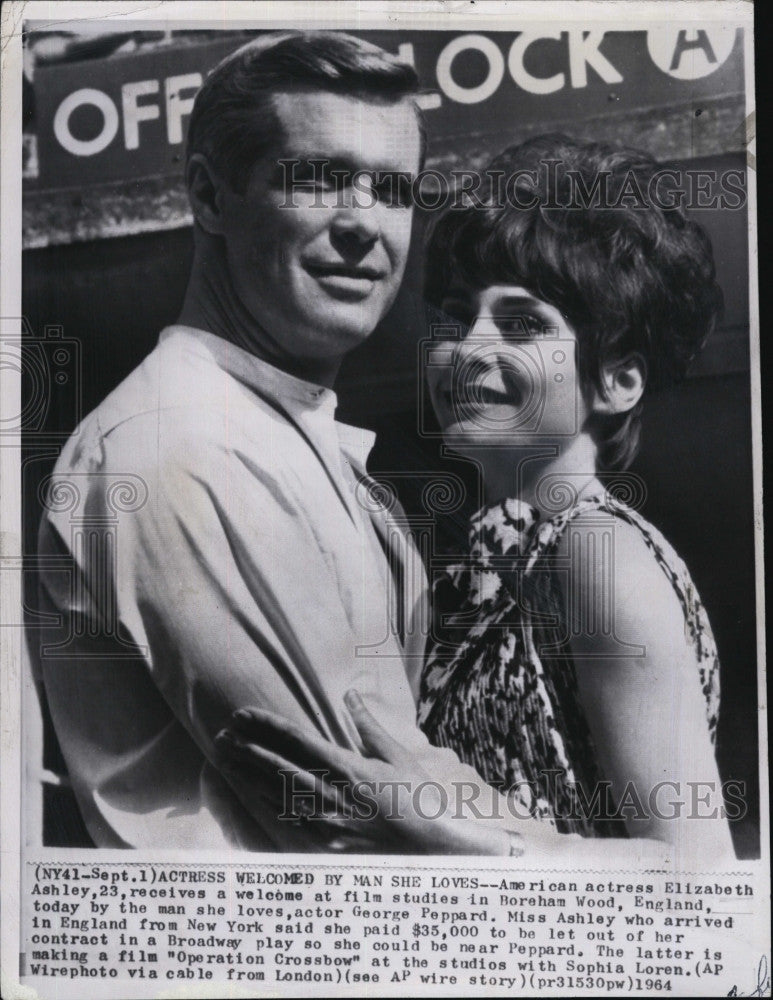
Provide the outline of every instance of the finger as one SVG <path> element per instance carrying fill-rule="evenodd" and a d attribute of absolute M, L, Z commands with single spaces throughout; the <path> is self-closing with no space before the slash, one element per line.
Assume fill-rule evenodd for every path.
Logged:
<path fill-rule="evenodd" d="M 335 752 L 339 748 L 310 727 L 303 729 L 285 717 L 264 709 L 249 707 L 238 710 L 233 714 L 229 729 L 237 736 L 276 752 L 290 761 L 292 765 L 307 770 L 327 767 L 331 769 L 334 762 L 341 763 Z"/>
<path fill-rule="evenodd" d="M 226 733 L 216 736 L 213 762 L 218 770 L 238 792 L 240 797 L 251 809 L 263 802 L 274 812 L 279 813 L 283 810 L 285 780 L 280 774 L 282 759 L 278 757 L 273 761 L 259 762 L 252 758 L 248 759 L 236 749 L 231 738 Z"/>
<path fill-rule="evenodd" d="M 233 712 L 230 719 L 230 728 L 237 730 L 245 736 L 251 735 L 258 736 L 269 726 L 268 717 L 271 714 L 254 706 L 245 706 Z"/>
<path fill-rule="evenodd" d="M 331 853 L 364 854 L 376 853 L 381 854 L 393 854 L 406 853 L 405 849 L 401 849 L 396 842 L 380 839 L 361 838 L 347 834 L 332 839 L 325 842 L 325 849 Z"/>
<path fill-rule="evenodd" d="M 286 759 L 292 767 L 309 771 L 326 768 L 336 780 L 352 783 L 377 776 L 358 753 L 338 746 L 310 729 L 303 731 L 296 725 L 285 718 L 267 710 L 252 707 L 234 712 L 230 730 L 237 738 L 244 734 L 247 740 L 277 753 Z"/>
<path fill-rule="evenodd" d="M 361 838 L 351 837 L 337 837 L 325 843 L 325 847 L 329 853 L 353 853 L 362 854 L 371 853 L 375 851 L 381 852 L 379 848 L 375 843 Z"/>
<path fill-rule="evenodd" d="M 372 820 L 333 820 L 319 824 L 323 829 L 321 841 L 329 851 L 339 853 L 376 853 L 383 854 L 400 853 L 400 848 L 396 839 L 383 830 L 383 826 Z"/>
<path fill-rule="evenodd" d="M 224 730 L 216 739 L 216 760 L 225 772 L 237 775 L 241 783 L 248 782 L 253 787 L 260 778 L 262 786 L 268 785 L 275 804 L 281 807 L 281 813 L 294 813 L 294 805 L 311 805 L 313 799 L 313 810 L 319 813 L 338 812 L 346 808 L 346 802 L 341 789 L 327 781 L 327 771 L 309 771 L 298 768 L 281 756 L 258 745 L 240 741 Z"/>
<path fill-rule="evenodd" d="M 310 726 L 304 731 L 287 717 L 267 709 L 251 706 L 247 706 L 234 711 L 230 720 L 229 729 L 245 737 L 261 742 L 265 745 L 280 745 L 291 739 L 307 743 L 322 739 Z"/>
<path fill-rule="evenodd" d="M 366 753 L 395 766 L 402 766 L 406 764 L 408 755 L 404 747 L 388 733 L 367 708 L 358 692 L 353 689 L 346 692 L 344 699 L 361 738 Z"/>

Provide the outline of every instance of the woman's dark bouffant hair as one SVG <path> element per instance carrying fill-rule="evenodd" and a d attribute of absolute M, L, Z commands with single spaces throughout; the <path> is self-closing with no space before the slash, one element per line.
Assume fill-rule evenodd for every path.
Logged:
<path fill-rule="evenodd" d="M 702 228 L 689 220 L 678 203 L 669 208 L 666 194 L 647 197 L 659 167 L 648 155 L 637 151 L 550 134 L 504 150 L 484 170 L 484 187 L 477 204 L 447 211 L 432 231 L 426 256 L 425 291 L 428 301 L 438 308 L 455 274 L 476 289 L 496 284 L 518 284 L 563 314 L 576 333 L 582 389 L 603 391 L 602 366 L 637 352 L 645 359 L 649 388 L 680 379 L 715 323 L 723 305 L 709 240 Z M 599 464 L 604 469 L 626 469 L 638 450 L 642 402 L 626 415 L 607 418 L 599 430 Z M 589 197 L 601 177 L 605 184 Z M 633 192 L 644 194 L 645 205 Z"/>

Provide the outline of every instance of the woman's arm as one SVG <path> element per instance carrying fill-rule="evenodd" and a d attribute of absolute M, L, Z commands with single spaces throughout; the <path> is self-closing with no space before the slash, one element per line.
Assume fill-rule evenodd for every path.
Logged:
<path fill-rule="evenodd" d="M 288 813 L 287 781 L 317 807 L 316 814 L 302 821 L 318 824 L 318 841 L 325 838 L 330 852 L 491 855 L 517 857 L 531 865 L 596 864 L 625 867 L 660 867 L 669 862 L 663 843 L 648 839 L 597 840 L 557 833 L 547 822 L 510 818 L 505 827 L 482 816 L 478 819 L 464 817 L 453 807 L 437 810 L 428 798 L 422 798 L 419 810 L 410 790 L 431 779 L 398 741 L 392 738 L 366 708 L 356 692 L 349 692 L 346 703 L 363 742 L 364 757 L 339 747 L 315 733 L 299 729 L 278 714 L 248 707 L 235 713 L 230 727 L 216 738 L 221 769 L 235 786 L 244 802 L 249 800 L 251 787 L 276 789 L 273 805 L 280 815 Z M 395 786 L 403 789 L 395 800 Z"/>
<path fill-rule="evenodd" d="M 611 782 L 611 802 L 623 806 L 630 836 L 655 838 L 670 845 L 682 865 L 732 856 L 732 843 L 724 814 L 720 779 L 709 734 L 705 700 L 700 681 L 697 654 L 687 632 L 683 610 L 674 589 L 636 528 L 610 515 L 600 521 L 597 512 L 592 517 L 576 519 L 563 535 L 558 554 L 569 559 L 569 573 L 564 577 L 579 698 L 593 739 L 602 776 Z"/>

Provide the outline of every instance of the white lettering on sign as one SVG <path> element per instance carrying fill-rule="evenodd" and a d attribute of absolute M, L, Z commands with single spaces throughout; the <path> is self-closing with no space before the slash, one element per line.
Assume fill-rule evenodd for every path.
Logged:
<path fill-rule="evenodd" d="M 169 77 L 165 83 L 165 93 L 168 140 L 170 144 L 180 144 L 183 140 L 182 118 L 190 114 L 193 107 L 195 94 L 202 83 L 202 77 L 200 73 L 196 72 Z M 187 90 L 191 92 L 187 98 L 181 98 L 181 92 Z"/>
<path fill-rule="evenodd" d="M 444 48 L 439 57 L 436 70 L 438 82 L 444 93 L 455 102 L 467 104 L 478 103 L 490 97 L 500 87 L 505 71 L 505 61 L 501 51 L 493 41 L 485 36 L 476 34 L 469 34 L 455 38 Z M 473 87 L 462 87 L 454 79 L 451 73 L 451 67 L 455 58 L 465 50 L 474 50 L 483 54 L 488 63 L 488 74 L 482 83 Z"/>
<path fill-rule="evenodd" d="M 137 150 L 141 144 L 141 123 L 161 119 L 161 110 L 157 101 L 140 99 L 159 94 L 160 80 L 151 79 L 125 83 L 121 89 L 121 117 L 110 95 L 93 88 L 80 89 L 67 96 L 59 106 L 54 117 L 54 134 L 64 149 L 76 156 L 87 157 L 101 152 L 108 147 L 117 134 L 122 119 L 125 150 Z M 168 141 L 171 146 L 183 142 L 183 121 L 192 111 L 196 91 L 202 85 L 202 75 L 196 72 L 167 77 L 164 82 L 164 108 Z M 70 130 L 70 119 L 75 110 L 84 105 L 96 106 L 102 113 L 103 123 L 99 135 L 89 140 L 78 139 Z"/>
<path fill-rule="evenodd" d="M 511 47 L 508 59 L 508 68 L 515 83 L 520 87 L 528 92 L 538 94 L 549 94 L 561 89 L 565 84 L 565 74 L 557 73 L 550 77 L 540 78 L 533 75 L 526 70 L 524 63 L 524 56 L 527 48 L 538 38 L 552 39 L 559 42 L 562 36 L 560 31 L 536 34 L 531 32 L 523 32 L 516 38 Z"/>
<path fill-rule="evenodd" d="M 728 59 L 734 47 L 737 30 L 735 26 L 713 25 L 709 27 L 665 27 L 647 31 L 647 46 L 651 59 L 659 69 L 673 77 L 684 80 L 701 78 L 714 72 Z"/>
<path fill-rule="evenodd" d="M 76 156 L 90 156 L 101 152 L 112 142 L 119 128 L 119 116 L 115 105 L 108 95 L 101 91 L 91 88 L 82 88 L 67 96 L 60 105 L 54 117 L 53 127 L 55 136 L 64 149 Z M 99 108 L 103 117 L 102 131 L 91 140 L 81 140 L 72 135 L 69 126 L 72 113 L 78 108 L 85 105 L 89 105 Z"/>
<path fill-rule="evenodd" d="M 480 103 L 492 97 L 501 86 L 507 69 L 517 88 L 534 95 L 549 95 L 568 87 L 579 89 L 587 87 L 589 66 L 606 85 L 623 83 L 623 76 L 600 50 L 606 32 L 573 28 L 566 31 L 524 31 L 515 36 L 506 56 L 494 40 L 482 34 L 462 34 L 449 41 L 438 57 L 436 74 L 439 90 L 453 102 L 469 105 Z M 137 150 L 142 144 L 142 123 L 165 118 L 167 140 L 170 145 L 180 145 L 184 138 L 184 120 L 192 111 L 195 95 L 204 78 L 198 71 L 163 78 L 135 81 L 122 85 L 119 105 L 105 92 L 94 88 L 81 88 L 63 98 L 52 120 L 54 134 L 61 147 L 76 157 L 91 157 L 103 151 L 113 142 L 122 124 L 125 150 Z M 658 68 L 676 79 L 691 80 L 710 74 L 726 62 L 734 49 L 737 28 L 714 25 L 707 27 L 661 27 L 647 32 L 647 46 L 651 59 Z M 560 43 L 566 38 L 565 69 L 545 77 L 526 68 L 527 50 L 537 41 Z M 471 52 L 483 55 L 486 65 L 485 79 L 473 86 L 461 85 L 452 72 L 457 59 Z M 78 138 L 70 129 L 72 115 L 82 106 L 94 106 L 102 115 L 102 124 L 99 134 L 89 139 Z M 417 102 L 426 110 L 437 108 L 443 103 L 440 92 L 421 94 Z M 404 61 L 415 66 L 414 46 L 408 42 L 399 46 L 399 57 Z M 158 96 L 163 87 L 163 100 Z"/>
<path fill-rule="evenodd" d="M 525 68 L 525 56 L 529 47 L 538 40 L 560 42 L 565 34 L 568 40 L 568 76 L 572 88 L 578 89 L 588 86 L 587 67 L 591 67 L 606 84 L 616 84 L 623 81 L 623 77 L 601 52 L 600 47 L 605 35 L 603 31 L 587 31 L 573 29 L 566 32 L 522 32 L 514 40 L 509 50 L 507 64 L 510 75 L 517 86 L 530 94 L 543 95 L 555 93 L 567 85 L 567 73 L 558 72 L 550 76 L 537 76 Z M 480 102 L 490 97 L 501 84 L 504 74 L 504 58 L 498 46 L 490 39 L 481 35 L 464 35 L 456 38 L 447 45 L 440 55 L 437 66 L 437 78 L 441 90 L 454 101 L 467 104 Z M 482 83 L 474 87 L 462 87 L 452 76 L 452 63 L 457 56 L 468 50 L 478 51 L 484 55 L 488 63 L 488 74 Z"/>
<path fill-rule="evenodd" d="M 571 83 L 573 88 L 582 88 L 587 86 L 587 77 L 586 66 L 590 65 L 602 79 L 606 83 L 610 84 L 623 82 L 623 77 L 598 49 L 604 37 L 605 32 L 573 29 L 569 31 L 569 54 Z"/>
<path fill-rule="evenodd" d="M 139 122 L 144 121 L 156 120 L 161 116 L 157 104 L 138 104 L 138 98 L 145 95 L 156 94 L 160 88 L 157 80 L 146 80 L 124 84 L 122 88 L 122 102 L 125 149 L 130 150 L 139 148 Z"/>

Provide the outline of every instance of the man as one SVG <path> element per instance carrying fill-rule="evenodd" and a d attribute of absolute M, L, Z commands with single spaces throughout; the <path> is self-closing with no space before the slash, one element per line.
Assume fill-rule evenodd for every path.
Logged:
<path fill-rule="evenodd" d="M 343 357 L 369 336 L 398 293 L 408 251 L 412 210 L 383 179 L 418 172 L 423 149 L 414 71 L 375 46 L 343 34 L 309 32 L 267 36 L 240 49 L 214 70 L 198 94 L 190 122 L 186 179 L 194 218 L 195 253 L 191 276 L 178 324 L 163 331 L 157 348 L 80 426 L 64 448 L 54 474 L 39 545 L 42 556 L 71 555 L 75 579 L 52 572 L 42 575 L 43 603 L 62 617 L 65 627 L 46 637 L 40 659 L 52 716 L 86 825 L 98 846 L 282 849 L 324 849 L 319 827 L 287 824 L 255 788 L 240 797 L 216 766 L 215 737 L 237 707 L 261 705 L 345 748 L 359 748 L 358 734 L 344 705 L 344 692 L 356 687 L 372 712 L 434 778 L 480 780 L 449 751 L 432 748 L 417 728 L 406 663 L 418 669 L 422 637 L 412 618 L 425 595 L 424 579 L 415 582 L 416 554 L 379 504 L 366 503 L 369 434 L 335 422 L 333 382 Z M 512 841 L 498 829 L 484 848 L 507 854 Z M 70 489 L 77 506 L 61 501 Z M 400 610 L 389 623 L 385 608 Z"/>

